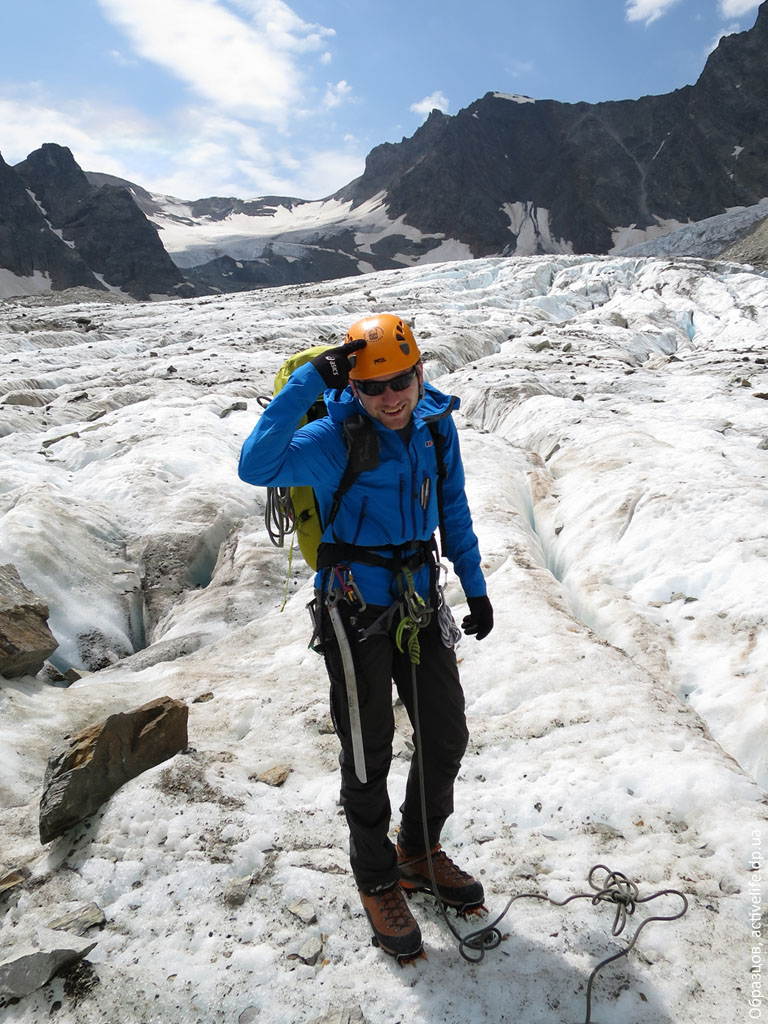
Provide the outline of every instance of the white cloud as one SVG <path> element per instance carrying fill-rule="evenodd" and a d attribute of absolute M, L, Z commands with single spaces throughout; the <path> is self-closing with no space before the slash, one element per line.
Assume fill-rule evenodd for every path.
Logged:
<path fill-rule="evenodd" d="M 336 107 L 345 101 L 350 99 L 352 95 L 352 88 L 344 79 L 334 85 L 331 83 L 327 83 L 327 88 L 324 100 L 324 107 L 329 108 Z"/>
<path fill-rule="evenodd" d="M 725 18 L 738 18 L 756 9 L 762 0 L 719 0 L 718 5 L 721 16 Z"/>
<path fill-rule="evenodd" d="M 31 89 L 11 99 L 0 99 L 0 122 L 3 126 L 2 157 L 10 165 L 20 162 L 46 141 L 69 147 L 77 163 L 85 170 L 109 173 L 132 181 L 147 189 L 188 200 L 216 195 L 249 198 L 270 193 L 314 200 L 331 194 L 363 172 L 365 156 L 356 137 L 346 136 L 337 148 L 288 145 L 272 126 L 256 126 L 211 107 L 188 107 L 159 125 L 124 110 L 83 104 L 62 107 L 40 95 L 38 90 Z"/>
<path fill-rule="evenodd" d="M 626 0 L 626 16 L 628 21 L 642 21 L 649 25 L 668 12 L 680 0 Z"/>
<path fill-rule="evenodd" d="M 49 100 L 34 88 L 18 91 L 14 97 L 0 99 L 0 122 L 3 126 L 2 155 L 8 164 L 18 163 L 44 143 L 55 143 L 69 148 L 82 168 L 127 177 L 124 155 L 138 156 L 142 152 L 160 152 L 163 144 L 149 122 L 133 112 L 106 106 L 98 107 L 89 103 L 71 103 L 63 107 Z"/>
<path fill-rule="evenodd" d="M 237 0 L 237 7 L 250 17 L 240 17 L 220 0 L 106 0 L 97 0 L 107 17 L 123 29 L 138 56 L 162 66 L 205 100 L 229 112 L 285 127 L 291 115 L 301 109 L 305 74 L 296 56 L 322 47 L 331 30 L 304 22 L 281 0 Z"/>
<path fill-rule="evenodd" d="M 435 108 L 447 114 L 450 103 L 441 91 L 436 91 L 431 94 L 420 101 L 412 104 L 409 109 L 413 112 L 422 116 L 426 116 Z"/>
<path fill-rule="evenodd" d="M 303 21 L 284 0 L 233 0 L 236 6 L 251 16 L 255 26 L 265 33 L 273 46 L 285 51 L 301 53 L 322 49 L 328 36 L 335 36 L 335 30 Z M 213 0 L 214 4 L 221 7 L 220 0 Z"/>
<path fill-rule="evenodd" d="M 331 58 L 327 46 L 333 30 L 305 22 L 280 0 L 97 0 L 109 19 L 125 31 L 126 43 L 108 54 L 114 62 L 141 64 L 148 61 L 163 68 L 188 88 L 186 104 L 147 117 L 132 108 L 120 109 L 101 101 L 76 102 L 31 85 L 0 98 L 3 158 L 15 164 L 46 141 L 68 146 L 82 169 L 113 174 L 153 190 L 189 200 L 215 194 L 246 197 L 276 193 L 310 199 L 327 196 L 363 172 L 364 155 L 356 138 L 338 138 L 338 145 L 321 136 L 321 114 L 353 99 L 352 87 L 345 79 L 333 83 L 311 78 Z M 288 131 L 301 118 L 303 130 L 292 138 Z"/>

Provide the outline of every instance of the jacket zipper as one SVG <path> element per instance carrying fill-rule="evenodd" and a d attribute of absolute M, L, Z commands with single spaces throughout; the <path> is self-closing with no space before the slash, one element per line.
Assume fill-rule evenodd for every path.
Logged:
<path fill-rule="evenodd" d="M 365 495 L 362 501 L 356 529 L 353 537 L 352 544 L 356 545 L 360 534 L 365 516 L 368 499 L 368 495 Z"/>

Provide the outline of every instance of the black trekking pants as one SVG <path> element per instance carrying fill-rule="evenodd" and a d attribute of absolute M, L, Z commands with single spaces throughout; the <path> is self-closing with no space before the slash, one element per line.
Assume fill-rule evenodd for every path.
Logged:
<path fill-rule="evenodd" d="M 339 604 L 346 625 L 355 667 L 368 782 L 362 784 L 355 774 L 344 671 L 337 641 L 327 611 L 323 607 L 322 630 L 325 659 L 331 685 L 331 713 L 341 745 L 341 800 L 350 831 L 350 862 L 357 884 L 366 891 L 398 879 L 396 850 L 388 835 L 391 813 L 387 781 L 391 761 L 394 730 L 392 681 L 413 725 L 412 665 L 407 653 L 398 652 L 394 637 L 397 621 L 389 631 L 360 641 L 357 630 L 367 628 L 385 609 L 369 605 L 353 625 L 349 621 L 349 605 Z M 445 821 L 453 811 L 453 787 L 468 740 L 464 700 L 454 651 L 443 645 L 434 615 L 429 625 L 420 631 L 420 663 L 415 670 L 424 772 L 428 842 L 431 849 L 438 841 Z M 400 845 L 411 855 L 424 852 L 418 759 L 414 749 L 401 811 Z"/>

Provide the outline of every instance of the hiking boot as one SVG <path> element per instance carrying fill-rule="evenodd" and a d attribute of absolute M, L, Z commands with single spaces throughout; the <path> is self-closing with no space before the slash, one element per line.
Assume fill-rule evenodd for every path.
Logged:
<path fill-rule="evenodd" d="M 484 908 L 484 892 L 482 884 L 452 862 L 442 849 L 439 843 L 431 850 L 432 866 L 439 896 L 445 904 L 456 909 L 459 914 L 474 913 Z M 401 886 L 407 893 L 422 892 L 435 895 L 430 877 L 429 866 L 426 853 L 408 857 L 399 845 L 397 851 Z"/>
<path fill-rule="evenodd" d="M 405 963 L 422 955 L 423 948 L 420 929 L 409 908 L 398 882 L 393 882 L 385 887 L 368 892 L 360 891 L 361 900 L 373 932 L 375 944 L 388 954 L 397 958 L 400 963 Z"/>

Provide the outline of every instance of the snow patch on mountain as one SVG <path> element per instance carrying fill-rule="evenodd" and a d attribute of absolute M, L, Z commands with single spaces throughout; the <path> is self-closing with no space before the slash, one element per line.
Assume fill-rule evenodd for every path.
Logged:
<path fill-rule="evenodd" d="M 514 256 L 529 256 L 550 253 L 573 254 L 573 246 L 569 241 L 554 238 L 549 224 L 549 211 L 530 202 L 505 203 L 502 209 L 510 220 L 510 231 L 516 238 Z"/>
<path fill-rule="evenodd" d="M 502 92 L 493 92 L 492 94 L 494 98 L 502 99 L 517 103 L 527 104 L 528 103 L 535 103 L 536 100 L 528 96 L 521 94 L 510 94 Z"/>
<path fill-rule="evenodd" d="M 51 290 L 51 281 L 49 276 L 39 271 L 35 271 L 31 276 L 19 276 L 4 268 L 0 268 L 0 300 L 12 297 L 39 294 Z"/>

